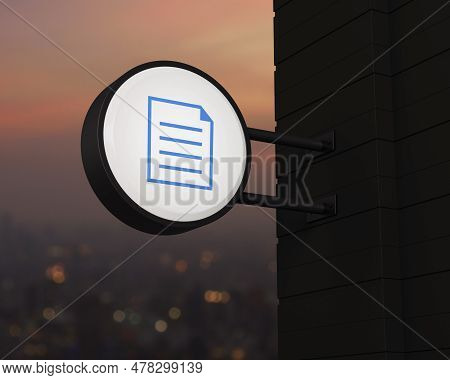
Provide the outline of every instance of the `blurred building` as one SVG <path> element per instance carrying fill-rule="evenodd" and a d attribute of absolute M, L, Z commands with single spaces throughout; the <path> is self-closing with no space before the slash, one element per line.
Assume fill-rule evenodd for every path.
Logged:
<path fill-rule="evenodd" d="M 218 241 L 216 246 L 200 249 L 193 246 L 182 250 L 174 249 L 172 253 L 150 246 L 142 256 L 132 260 L 61 314 L 9 357 L 13 359 L 260 359 L 276 358 L 276 307 L 275 274 L 271 265 L 272 252 L 258 252 L 257 260 L 238 253 L 222 251 L 223 244 Z M 55 228 L 51 233 L 31 232 L 6 215 L 0 214 L 0 353 L 4 355 L 49 320 L 112 268 L 132 250 L 121 247 L 108 230 L 90 228 L 94 238 L 91 242 L 84 232 L 71 231 L 67 236 L 64 225 L 60 232 Z M 250 280 L 248 273 L 256 268 L 255 273 Z"/>
<path fill-rule="evenodd" d="M 304 118 L 290 133 L 299 136 L 311 136 L 332 130 L 336 133 L 337 150 L 332 154 L 316 159 L 307 180 L 314 199 L 336 193 L 338 201 L 337 217 L 308 222 L 305 215 L 284 211 L 278 211 L 278 220 L 319 254 L 314 253 L 281 227 L 278 232 L 279 358 L 443 358 L 432 346 L 409 329 L 365 294 L 369 293 L 445 354 L 450 355 L 450 257 L 448 253 L 450 246 L 450 151 L 448 144 L 450 137 L 450 38 L 450 7 L 441 10 L 401 43 L 367 68 L 363 69 L 446 2 L 442 0 L 376 0 L 320 1 L 274 0 L 275 11 L 276 115 L 278 132 L 287 131 L 297 121 Z M 324 257 L 362 288 L 363 293 L 317 255 Z M 314 111 L 316 106 L 344 84 L 342 89 Z M 286 156 L 294 151 L 279 147 L 278 152 Z"/>

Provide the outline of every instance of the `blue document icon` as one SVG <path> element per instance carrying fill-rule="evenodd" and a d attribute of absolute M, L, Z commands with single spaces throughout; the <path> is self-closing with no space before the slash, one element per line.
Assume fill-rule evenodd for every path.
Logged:
<path fill-rule="evenodd" d="M 208 190 L 212 190 L 213 184 L 213 121 L 201 105 L 148 96 L 148 154 L 147 181 L 160 184 L 179 186 Z"/>

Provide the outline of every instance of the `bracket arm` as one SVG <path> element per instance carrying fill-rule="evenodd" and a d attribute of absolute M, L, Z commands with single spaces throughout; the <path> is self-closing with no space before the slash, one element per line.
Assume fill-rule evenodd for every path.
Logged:
<path fill-rule="evenodd" d="M 334 132 L 315 139 L 311 138 L 306 138 L 284 135 L 281 133 L 251 128 L 247 128 L 247 131 L 251 140 L 263 142 L 272 144 L 276 144 L 299 148 L 321 152 L 330 152 L 334 150 Z"/>
<path fill-rule="evenodd" d="M 236 202 L 247 205 L 253 205 L 270 208 L 291 210 L 292 211 L 296 211 L 305 212 L 309 214 L 316 214 L 320 215 L 331 216 L 336 214 L 336 206 L 335 199 L 329 202 L 325 201 L 322 203 L 315 204 L 310 206 L 294 205 L 290 205 L 286 200 L 281 198 L 277 196 L 266 195 L 243 192 Z"/>

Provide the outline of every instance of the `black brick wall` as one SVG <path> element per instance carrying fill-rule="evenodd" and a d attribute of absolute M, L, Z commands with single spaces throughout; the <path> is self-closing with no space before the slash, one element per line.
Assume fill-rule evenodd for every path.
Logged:
<path fill-rule="evenodd" d="M 307 223 L 305 215 L 290 211 L 277 211 L 278 221 L 301 238 L 445 353 L 450 356 L 450 39 L 450 6 L 448 6 L 292 130 L 292 135 L 309 136 L 335 130 L 337 149 L 330 155 L 316 159 L 306 181 L 314 198 L 338 194 L 338 216 Z M 274 0 L 276 131 L 283 132 L 315 106 L 445 2 L 441 0 Z M 395 319 L 282 228 L 278 230 L 279 357 L 283 358 L 440 358 L 439 354 Z M 296 150 L 278 147 L 279 155 L 288 155 Z"/>

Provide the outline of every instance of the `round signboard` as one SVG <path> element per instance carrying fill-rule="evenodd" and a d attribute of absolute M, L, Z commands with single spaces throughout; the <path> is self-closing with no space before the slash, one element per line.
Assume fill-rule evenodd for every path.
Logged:
<path fill-rule="evenodd" d="M 127 72 L 102 92 L 95 100 L 88 111 L 83 128 L 81 146 L 83 163 L 90 184 L 100 200 L 118 219 L 139 230 L 151 233 L 174 234 L 202 226 L 217 219 L 229 211 L 246 184 L 250 165 L 251 149 L 244 119 L 237 105 L 223 87 L 212 78 L 198 69 L 181 63 L 166 61 L 159 61 L 141 65 Z"/>

